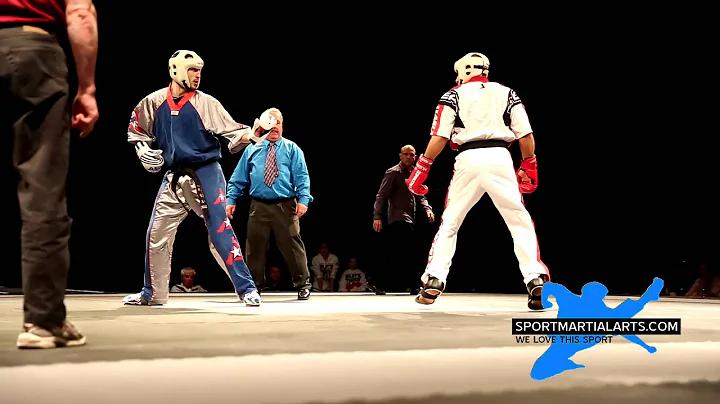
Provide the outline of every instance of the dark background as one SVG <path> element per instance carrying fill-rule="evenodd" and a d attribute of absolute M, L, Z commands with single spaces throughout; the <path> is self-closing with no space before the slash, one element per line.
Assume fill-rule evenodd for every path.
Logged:
<path fill-rule="evenodd" d="M 132 293 L 142 287 L 145 234 L 161 175 L 146 173 L 125 137 L 131 111 L 144 96 L 168 85 L 167 60 L 176 49 L 194 49 L 206 62 L 200 89 L 218 98 L 237 121 L 249 125 L 266 108 L 277 107 L 284 113 L 286 135 L 304 150 L 311 177 L 312 202 L 300 225 L 310 261 L 321 241 L 328 240 L 344 266 L 350 256 L 358 257 L 362 268 L 376 267 L 382 259 L 381 238 L 371 227 L 374 198 L 386 169 L 396 164 L 401 145 L 413 144 L 420 155 L 425 149 L 437 99 L 454 84 L 453 63 L 467 52 L 478 51 L 490 57 L 490 79 L 514 88 L 525 103 L 536 136 L 540 187 L 524 199 L 536 225 L 543 259 L 555 280 L 577 291 L 588 280 L 605 282 L 612 293 L 639 292 L 685 260 L 688 272 L 696 262 L 713 259 L 715 207 L 711 192 L 718 180 L 713 168 L 715 129 L 711 94 L 695 95 L 706 83 L 700 76 L 701 54 L 690 47 L 702 47 L 701 34 L 684 30 L 691 43 L 659 22 L 617 17 L 596 22 L 581 20 L 535 21 L 533 26 L 499 15 L 494 24 L 458 20 L 451 15 L 439 24 L 440 12 L 431 19 L 384 11 L 372 14 L 355 8 L 339 16 L 335 10 L 290 9 L 236 10 L 205 9 L 198 3 L 177 3 L 175 8 L 148 9 L 149 2 L 98 2 L 100 45 L 97 78 L 100 119 L 93 134 L 85 139 L 73 138 L 68 191 L 69 209 L 74 220 L 69 288 Z M 510 234 L 487 195 L 468 215 L 459 233 L 459 241 L 448 284 L 450 291 L 524 292 Z M 192 265 L 198 272 L 197 282 L 210 290 L 232 291 L 228 280 L 209 254 L 203 222 L 192 214 L 180 227 L 175 245 L 172 283 L 179 282 L 179 268 Z M 6 213 L 5 267 L 0 273 L 0 286 L 20 287 L 17 201 L 12 181 L 3 199 L 12 202 Z M 430 173 L 428 198 L 439 220 L 455 154 L 448 148 L 440 155 Z M 425 255 L 438 225 L 419 220 L 424 242 L 412 253 Z M 232 221 L 243 247 L 247 215 L 241 213 Z M 224 169 L 229 176 L 240 156 L 225 153 Z M 238 212 L 247 212 L 248 201 L 243 198 Z M 518 164 L 517 145 L 512 150 Z"/>

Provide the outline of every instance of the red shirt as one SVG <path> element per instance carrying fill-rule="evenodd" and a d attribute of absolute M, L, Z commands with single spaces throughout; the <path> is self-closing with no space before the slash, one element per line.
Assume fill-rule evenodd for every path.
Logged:
<path fill-rule="evenodd" d="M 25 23 L 30 24 L 34 23 L 39 24 L 65 25 L 65 0 L 0 0 L 0 25 L 5 24 L 20 24 Z"/>

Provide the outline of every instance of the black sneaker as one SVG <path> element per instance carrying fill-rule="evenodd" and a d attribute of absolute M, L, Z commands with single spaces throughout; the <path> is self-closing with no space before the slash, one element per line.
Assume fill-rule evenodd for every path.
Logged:
<path fill-rule="evenodd" d="M 298 300 L 308 300 L 310 296 L 311 292 L 310 288 L 302 287 L 304 288 L 299 289 L 298 294 Z"/>
<path fill-rule="evenodd" d="M 444 292 L 445 288 L 445 283 L 440 281 L 437 277 L 430 276 L 428 280 L 420 290 L 418 294 L 414 300 L 418 303 L 428 305 L 433 304 L 437 298 L 439 296 Z"/>
<path fill-rule="evenodd" d="M 386 293 L 385 291 L 370 283 L 366 283 L 368 284 L 366 285 L 369 290 L 377 295 L 385 295 Z"/>
<path fill-rule="evenodd" d="M 23 330 L 18 337 L 16 346 L 21 349 L 49 349 L 63 347 L 72 347 L 86 345 L 86 339 L 70 322 L 66 320 L 61 327 L 57 327 L 50 330 L 40 327 L 36 325 L 27 323 L 23 325 Z"/>

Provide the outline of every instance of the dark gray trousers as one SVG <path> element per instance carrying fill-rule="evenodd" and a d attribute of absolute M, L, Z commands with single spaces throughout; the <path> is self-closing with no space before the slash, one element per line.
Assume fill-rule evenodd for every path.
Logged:
<path fill-rule="evenodd" d="M 305 247 L 300 235 L 299 219 L 296 213 L 297 200 L 293 199 L 274 203 L 261 202 L 255 199 L 251 200 L 248 222 L 246 248 L 246 261 L 257 287 L 261 290 L 265 285 L 265 268 L 268 248 L 271 234 L 275 236 L 276 243 L 291 273 L 294 288 L 309 287 L 309 274 Z"/>
<path fill-rule="evenodd" d="M 69 267 L 69 241 L 71 222 L 66 205 L 66 183 L 69 163 L 70 123 L 68 70 L 65 53 L 53 35 L 27 31 L 19 28 L 0 28 L 0 119 L 1 136 L 13 142 L 13 164 L 19 176 L 17 189 L 21 218 L 22 284 L 24 296 L 24 321 L 47 328 L 61 325 L 66 317 L 64 299 Z"/>

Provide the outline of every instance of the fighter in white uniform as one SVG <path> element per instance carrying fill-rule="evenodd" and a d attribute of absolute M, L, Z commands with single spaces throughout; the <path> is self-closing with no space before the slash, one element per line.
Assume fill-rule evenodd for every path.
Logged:
<path fill-rule="evenodd" d="M 538 180 L 533 132 L 524 106 L 515 91 L 497 83 L 488 81 L 489 61 L 485 54 L 469 53 L 455 63 L 456 86 L 442 96 L 436 108 L 429 144 L 407 181 L 409 189 L 415 194 L 424 195 L 429 191 L 423 183 L 427 178 L 432 163 L 449 141 L 452 148 L 459 152 L 455 162 L 454 174 L 449 187 L 441 223 L 430 250 L 427 267 L 421 279 L 424 285 L 415 302 L 431 305 L 444 290 L 452 258 L 456 250 L 457 233 L 468 211 L 487 193 L 501 214 L 514 240 L 514 249 L 524 281 L 529 293 L 528 308 L 535 310 L 542 310 L 541 293 L 543 284 L 549 280 L 549 271 L 540 259 L 538 245 L 533 222 L 523 203 L 521 193 L 531 193 L 537 188 Z M 517 139 L 524 159 L 516 174 L 508 147 Z"/>

